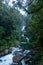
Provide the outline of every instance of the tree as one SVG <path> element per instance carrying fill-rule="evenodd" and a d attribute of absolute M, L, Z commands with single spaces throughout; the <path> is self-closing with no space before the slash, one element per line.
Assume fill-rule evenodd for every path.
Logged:
<path fill-rule="evenodd" d="M 30 45 L 32 45 L 34 49 L 33 49 L 32 53 L 34 53 L 33 59 L 32 62 L 33 65 L 38 65 L 39 64 L 40 65 L 40 60 L 41 60 L 43 56 L 42 57 L 43 53 L 43 50 L 42 52 L 43 46 L 43 40 L 42 42 L 43 38 L 43 34 L 42 36 L 43 30 L 43 3 L 42 5 L 43 0 L 38 1 L 40 0 L 35 0 L 35 2 L 33 2 L 30 6 L 30 7 L 28 11 L 32 11 L 30 12 L 31 14 L 32 15 L 28 16 L 27 24 L 28 23 L 26 27 L 26 36 L 28 36 Z M 42 62 L 42 64 L 43 64 L 43 63 Z"/>
<path fill-rule="evenodd" d="M 7 5 L 2 3 L 2 2 L 1 0 L 0 7 L 0 47 L 5 46 L 3 48 L 1 49 L 5 48 L 5 47 L 6 44 L 8 48 L 9 47 L 13 45 L 15 45 L 16 41 L 20 41 L 20 32 L 19 27 L 21 19 L 20 18 L 22 17 L 18 10 L 13 7 L 12 8 L 8 8 Z M 18 16 L 19 14 L 19 18 Z M 17 36 L 17 34 L 18 34 L 18 35 Z"/>

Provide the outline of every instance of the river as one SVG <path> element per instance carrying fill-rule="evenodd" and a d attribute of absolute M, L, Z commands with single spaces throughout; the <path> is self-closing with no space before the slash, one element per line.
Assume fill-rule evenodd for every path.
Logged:
<path fill-rule="evenodd" d="M 13 54 L 11 53 L 2 57 L 0 57 L 0 65 L 10 65 L 14 62 L 12 60 Z M 15 48 L 14 46 L 12 53 L 13 52 L 17 50 L 19 50 L 19 48 Z M 24 32 L 25 28 L 25 26 L 23 26 L 21 30 Z M 24 60 L 24 59 L 20 62 L 22 62 L 22 65 L 25 65 Z M 28 37 L 27 40 L 29 40 Z M 23 33 L 23 35 L 24 35 L 24 34 Z"/>
<path fill-rule="evenodd" d="M 13 55 L 11 54 L 9 54 L 0 58 L 1 62 L 0 60 L 0 65 L 11 65 L 12 63 L 12 59 Z"/>
<path fill-rule="evenodd" d="M 2 57 L 0 57 L 0 65 L 12 65 L 13 61 L 12 59 L 13 55 L 13 53 L 11 53 Z M 14 46 L 13 51 L 14 52 L 17 50 L 19 50 L 19 48 L 15 48 Z M 24 60 L 24 59 L 20 62 L 22 62 L 22 65 L 25 65 Z"/>

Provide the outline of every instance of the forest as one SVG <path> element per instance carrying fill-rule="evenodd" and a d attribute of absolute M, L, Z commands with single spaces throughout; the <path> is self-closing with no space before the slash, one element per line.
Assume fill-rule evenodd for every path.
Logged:
<path fill-rule="evenodd" d="M 25 42 L 29 45 L 33 47 L 29 50 L 31 50 L 31 55 L 33 55 L 32 62 L 32 63 L 28 65 L 43 65 L 43 0 L 12 0 L 12 4 L 14 5 L 9 5 L 10 1 L 11 0 L 0 0 L 0 52 L 5 49 L 12 47 L 18 46 L 20 43 L 21 42 Z M 22 13 L 20 13 L 20 10 L 22 10 Z M 23 16 L 23 11 L 25 13 Z M 28 40 L 26 40 L 26 38 L 27 36 Z M 24 28 L 22 31 L 23 26 Z M 24 36 L 22 36 L 23 33 Z"/>

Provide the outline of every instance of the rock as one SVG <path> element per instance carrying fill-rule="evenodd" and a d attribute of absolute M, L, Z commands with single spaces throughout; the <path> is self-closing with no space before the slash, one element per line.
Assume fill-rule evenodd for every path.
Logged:
<path fill-rule="evenodd" d="M 17 63 L 25 56 L 21 55 L 15 55 L 17 56 L 13 56 L 12 60 L 13 58 L 13 62 Z"/>
<path fill-rule="evenodd" d="M 1 62 L 2 62 L 1 58 L 0 61 Z"/>
<path fill-rule="evenodd" d="M 9 53 L 8 52 L 7 48 L 5 51 L 5 54 Z"/>

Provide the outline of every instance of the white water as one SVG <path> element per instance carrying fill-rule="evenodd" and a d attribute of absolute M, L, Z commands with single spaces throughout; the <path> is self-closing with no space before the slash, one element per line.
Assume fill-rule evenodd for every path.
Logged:
<path fill-rule="evenodd" d="M 0 65 L 10 65 L 14 62 L 12 60 L 13 54 L 11 54 L 13 53 L 9 54 L 0 58 L 0 60 L 3 60 L 1 61 L 0 61 Z M 24 60 L 20 61 L 22 62 L 22 65 L 25 65 Z M 19 48 L 13 48 L 15 49 L 12 51 L 16 51 L 18 49 L 19 51 Z"/>
<path fill-rule="evenodd" d="M 24 59 L 21 61 L 22 65 L 26 65 Z"/>
<path fill-rule="evenodd" d="M 0 65 L 8 65 L 12 64 L 12 59 L 13 55 L 12 54 L 8 54 L 10 55 L 7 55 L 3 57 L 0 58 L 2 61 L 1 60 Z"/>

